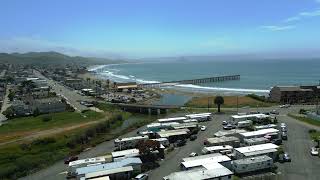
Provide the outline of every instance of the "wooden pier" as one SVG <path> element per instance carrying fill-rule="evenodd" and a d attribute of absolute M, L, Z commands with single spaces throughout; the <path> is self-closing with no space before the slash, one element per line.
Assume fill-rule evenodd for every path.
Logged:
<path fill-rule="evenodd" d="M 228 76 L 223 76 L 213 77 L 197 79 L 185 80 L 173 81 L 157 83 L 141 84 L 138 85 L 139 87 L 144 88 L 158 87 L 165 86 L 170 86 L 178 84 L 194 84 L 194 85 L 206 83 L 218 82 L 225 81 L 236 80 L 240 80 L 240 75 L 230 75 Z"/>

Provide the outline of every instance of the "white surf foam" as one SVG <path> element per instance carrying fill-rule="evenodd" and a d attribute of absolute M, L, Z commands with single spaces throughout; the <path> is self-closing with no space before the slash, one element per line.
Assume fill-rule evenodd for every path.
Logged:
<path fill-rule="evenodd" d="M 234 88 L 229 88 L 215 87 L 211 87 L 201 86 L 189 84 L 179 84 L 174 86 L 177 86 L 175 87 L 189 88 L 203 90 L 219 91 L 230 92 L 234 92 L 251 93 L 267 93 L 271 92 L 269 90 L 253 89 Z"/>

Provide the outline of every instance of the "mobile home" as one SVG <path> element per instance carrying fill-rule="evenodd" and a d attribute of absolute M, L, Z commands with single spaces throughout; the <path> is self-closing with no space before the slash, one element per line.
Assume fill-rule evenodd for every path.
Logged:
<path fill-rule="evenodd" d="M 234 160 L 232 165 L 234 170 L 235 174 L 242 174 L 257 171 L 259 170 L 270 169 L 274 167 L 273 160 L 273 159 L 268 156 L 264 155 L 263 156 L 259 156 L 255 157 L 242 159 L 236 160 Z"/>
<path fill-rule="evenodd" d="M 214 146 L 229 145 L 233 147 L 238 147 L 240 146 L 240 142 L 239 138 L 232 136 L 227 137 L 223 136 L 221 137 L 208 138 L 204 141 L 204 145 L 207 146 Z"/>
<path fill-rule="evenodd" d="M 202 154 L 210 154 L 215 153 L 228 154 L 232 153 L 233 149 L 233 147 L 229 145 L 225 145 L 221 146 L 216 146 L 204 147 L 202 150 Z"/>
<path fill-rule="evenodd" d="M 267 155 L 272 158 L 275 159 L 277 154 L 278 148 L 279 146 L 276 145 L 271 143 L 266 143 L 268 144 L 263 144 L 250 146 L 237 148 L 234 149 L 236 159 L 241 159 L 245 158 L 258 156 Z"/>
<path fill-rule="evenodd" d="M 129 149 L 131 148 L 135 148 L 140 141 L 145 141 L 149 139 L 149 137 L 147 136 L 138 136 L 134 137 L 120 138 L 114 140 L 114 142 L 116 149 L 121 150 Z"/>

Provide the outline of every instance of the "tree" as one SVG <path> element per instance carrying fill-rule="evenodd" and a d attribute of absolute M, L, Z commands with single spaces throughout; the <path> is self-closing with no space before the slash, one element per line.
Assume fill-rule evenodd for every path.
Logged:
<path fill-rule="evenodd" d="M 13 101 L 15 94 L 16 93 L 12 90 L 11 89 L 8 95 L 9 100 L 12 101 Z"/>
<path fill-rule="evenodd" d="M 107 89 L 111 88 L 110 87 L 110 80 L 108 79 L 107 78 L 106 83 Z"/>
<path fill-rule="evenodd" d="M 221 112 L 220 108 L 223 103 L 224 105 L 224 98 L 221 96 L 217 96 L 214 100 L 214 105 L 215 103 L 218 107 L 218 112 L 220 113 Z"/>
<path fill-rule="evenodd" d="M 160 143 L 157 141 L 148 140 L 146 141 L 142 141 L 138 143 L 137 147 L 139 150 L 139 154 L 140 154 L 142 159 L 145 163 L 145 161 L 153 162 L 155 161 L 157 157 L 156 158 L 153 154 L 154 151 L 159 151 L 160 149 Z"/>

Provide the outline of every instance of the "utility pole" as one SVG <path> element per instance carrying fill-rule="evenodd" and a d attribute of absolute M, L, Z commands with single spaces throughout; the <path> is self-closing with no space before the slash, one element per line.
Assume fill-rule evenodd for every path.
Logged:
<path fill-rule="evenodd" d="M 238 108 L 239 108 L 238 105 L 238 94 L 237 97 L 237 115 L 239 113 Z"/>

